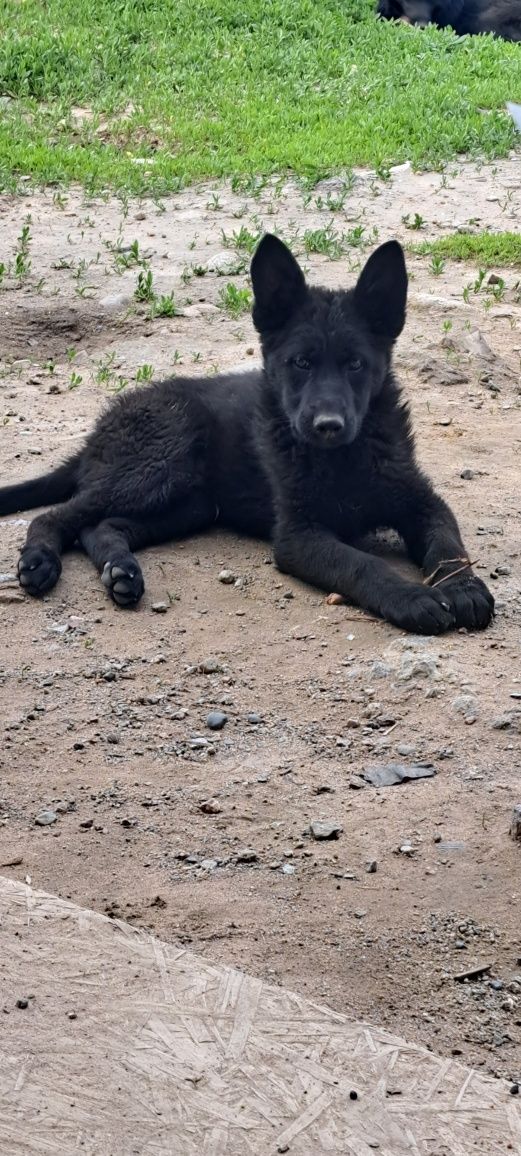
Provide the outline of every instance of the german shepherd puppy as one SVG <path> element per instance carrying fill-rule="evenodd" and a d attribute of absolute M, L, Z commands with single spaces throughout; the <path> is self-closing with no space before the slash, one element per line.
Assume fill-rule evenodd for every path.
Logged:
<path fill-rule="evenodd" d="M 424 26 L 432 22 L 440 28 L 451 27 L 458 35 L 486 33 L 492 33 L 506 40 L 521 41 L 521 0 L 379 0 L 377 14 L 385 19 L 403 20 L 413 25 Z"/>
<path fill-rule="evenodd" d="M 195 534 L 218 524 L 244 534 L 273 539 L 275 560 L 279 569 L 327 591 L 336 593 L 405 630 L 432 635 L 457 627 L 484 629 L 493 616 L 494 601 L 484 583 L 472 573 L 454 516 L 416 464 L 408 413 L 391 368 L 392 348 L 405 323 L 407 276 L 403 252 L 397 241 L 382 245 L 370 256 L 353 290 L 334 291 L 308 286 L 300 266 L 285 245 L 273 235 L 263 237 L 250 265 L 254 296 L 253 319 L 261 338 L 263 370 L 208 379 L 173 378 L 121 394 L 100 418 L 82 449 L 59 467 L 38 479 L 0 489 L 0 515 L 54 503 L 63 503 L 32 520 L 18 565 L 19 581 L 28 594 L 41 595 L 55 586 L 61 571 L 60 554 L 78 541 L 93 561 L 112 599 L 121 606 L 135 606 L 144 592 L 143 576 L 133 552 L 148 545 Z M 393 527 L 402 537 L 412 560 L 435 580 L 432 585 L 405 580 L 383 560 L 354 547 L 360 536 L 379 527 Z"/>

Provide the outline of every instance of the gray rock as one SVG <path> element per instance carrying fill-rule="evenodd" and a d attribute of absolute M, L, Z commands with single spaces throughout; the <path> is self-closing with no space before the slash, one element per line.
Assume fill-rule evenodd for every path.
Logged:
<path fill-rule="evenodd" d="M 235 860 L 237 864 L 249 864 L 254 863 L 258 861 L 258 855 L 253 849 L 249 848 L 245 848 L 237 854 Z"/>
<path fill-rule="evenodd" d="M 45 826 L 50 825 L 56 822 L 58 818 L 57 813 L 53 810 L 42 810 L 35 818 L 35 824 L 39 826 Z"/>
<path fill-rule="evenodd" d="M 226 724 L 228 720 L 228 716 L 224 713 L 219 711 L 211 711 L 207 717 L 206 722 L 207 726 L 211 729 L 217 731 L 221 730 Z"/>
<path fill-rule="evenodd" d="M 109 294 L 100 299 L 99 303 L 100 307 L 111 312 L 116 312 L 126 307 L 131 303 L 132 299 L 131 294 L 120 293 L 115 294 Z"/>
<path fill-rule="evenodd" d="M 390 786 L 413 780 L 432 777 L 436 774 L 436 768 L 431 764 L 414 764 L 408 765 L 391 763 L 369 768 L 362 773 L 362 777 L 373 786 L 378 787 Z"/>
<path fill-rule="evenodd" d="M 249 712 L 247 715 L 247 722 L 252 725 L 258 725 L 263 721 L 261 716 L 254 712 Z"/>
<path fill-rule="evenodd" d="M 200 867 L 205 870 L 210 871 L 215 870 L 218 865 L 217 861 L 213 859 L 203 859 L 200 863 Z"/>
<path fill-rule="evenodd" d="M 286 863 L 282 867 L 282 873 L 286 875 L 291 875 L 295 873 L 296 869 L 294 865 Z"/>
<path fill-rule="evenodd" d="M 367 873 L 376 873 L 378 865 L 377 864 L 377 860 L 373 859 L 366 862 L 365 868 Z"/>
<path fill-rule="evenodd" d="M 463 716 L 464 720 L 467 724 L 471 724 L 475 722 L 479 716 L 479 706 L 475 697 L 468 694 L 463 694 L 456 697 L 452 703 L 452 709 L 455 714 L 459 714 Z"/>
<path fill-rule="evenodd" d="M 158 601 L 151 604 L 151 609 L 154 613 L 161 614 L 166 614 L 169 608 L 169 603 L 162 601 Z"/>
<path fill-rule="evenodd" d="M 339 835 L 343 832 L 343 826 L 335 821 L 326 821 L 319 820 L 311 822 L 309 831 L 316 840 L 325 840 L 338 839 Z"/>
<path fill-rule="evenodd" d="M 209 259 L 206 265 L 207 271 L 216 273 L 219 276 L 224 276 L 238 274 L 244 271 L 245 265 L 244 259 L 237 254 L 226 250 L 219 252 Z"/>
<path fill-rule="evenodd" d="M 236 577 L 232 571 L 228 569 L 224 569 L 219 572 L 218 579 L 222 584 L 229 585 L 234 584 L 236 580 Z"/>
<path fill-rule="evenodd" d="M 466 468 L 460 472 L 460 477 L 464 480 L 473 480 L 476 476 L 476 471 L 470 468 Z"/>

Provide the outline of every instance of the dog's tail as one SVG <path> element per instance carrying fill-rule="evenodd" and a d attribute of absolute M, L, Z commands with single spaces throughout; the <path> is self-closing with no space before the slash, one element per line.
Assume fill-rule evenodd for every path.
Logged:
<path fill-rule="evenodd" d="M 0 516 L 7 515 L 58 503 L 64 502 L 73 496 L 76 488 L 77 472 L 80 456 L 76 456 L 44 475 L 17 485 L 0 488 Z"/>

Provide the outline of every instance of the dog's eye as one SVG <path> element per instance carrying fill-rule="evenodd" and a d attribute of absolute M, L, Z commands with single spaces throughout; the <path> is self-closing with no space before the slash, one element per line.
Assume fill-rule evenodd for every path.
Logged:
<path fill-rule="evenodd" d="M 302 356 L 297 356 L 293 358 L 293 365 L 298 369 L 304 371 L 310 369 L 310 361 Z"/>
<path fill-rule="evenodd" d="M 362 363 L 361 359 L 357 358 L 353 358 L 347 362 L 347 368 L 349 372 L 358 372 L 362 367 Z"/>

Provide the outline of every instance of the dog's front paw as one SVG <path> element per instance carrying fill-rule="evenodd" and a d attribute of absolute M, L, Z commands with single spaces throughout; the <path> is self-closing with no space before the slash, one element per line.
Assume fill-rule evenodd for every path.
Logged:
<path fill-rule="evenodd" d="M 23 547 L 18 564 L 18 579 L 23 589 L 33 596 L 41 596 L 54 587 L 61 573 L 61 561 L 57 554 L 46 546 L 30 546 Z"/>
<path fill-rule="evenodd" d="M 450 599 L 441 591 L 424 586 L 411 583 L 392 591 L 382 602 L 381 611 L 382 617 L 399 628 L 414 633 L 426 635 L 438 635 L 455 627 L 455 615 Z"/>
<path fill-rule="evenodd" d="M 444 593 L 452 608 L 454 614 L 457 627 L 464 627 L 470 630 L 478 630 L 486 628 L 494 617 L 494 599 L 484 582 L 473 574 L 463 574 L 452 579 L 441 583 L 437 589 Z"/>

